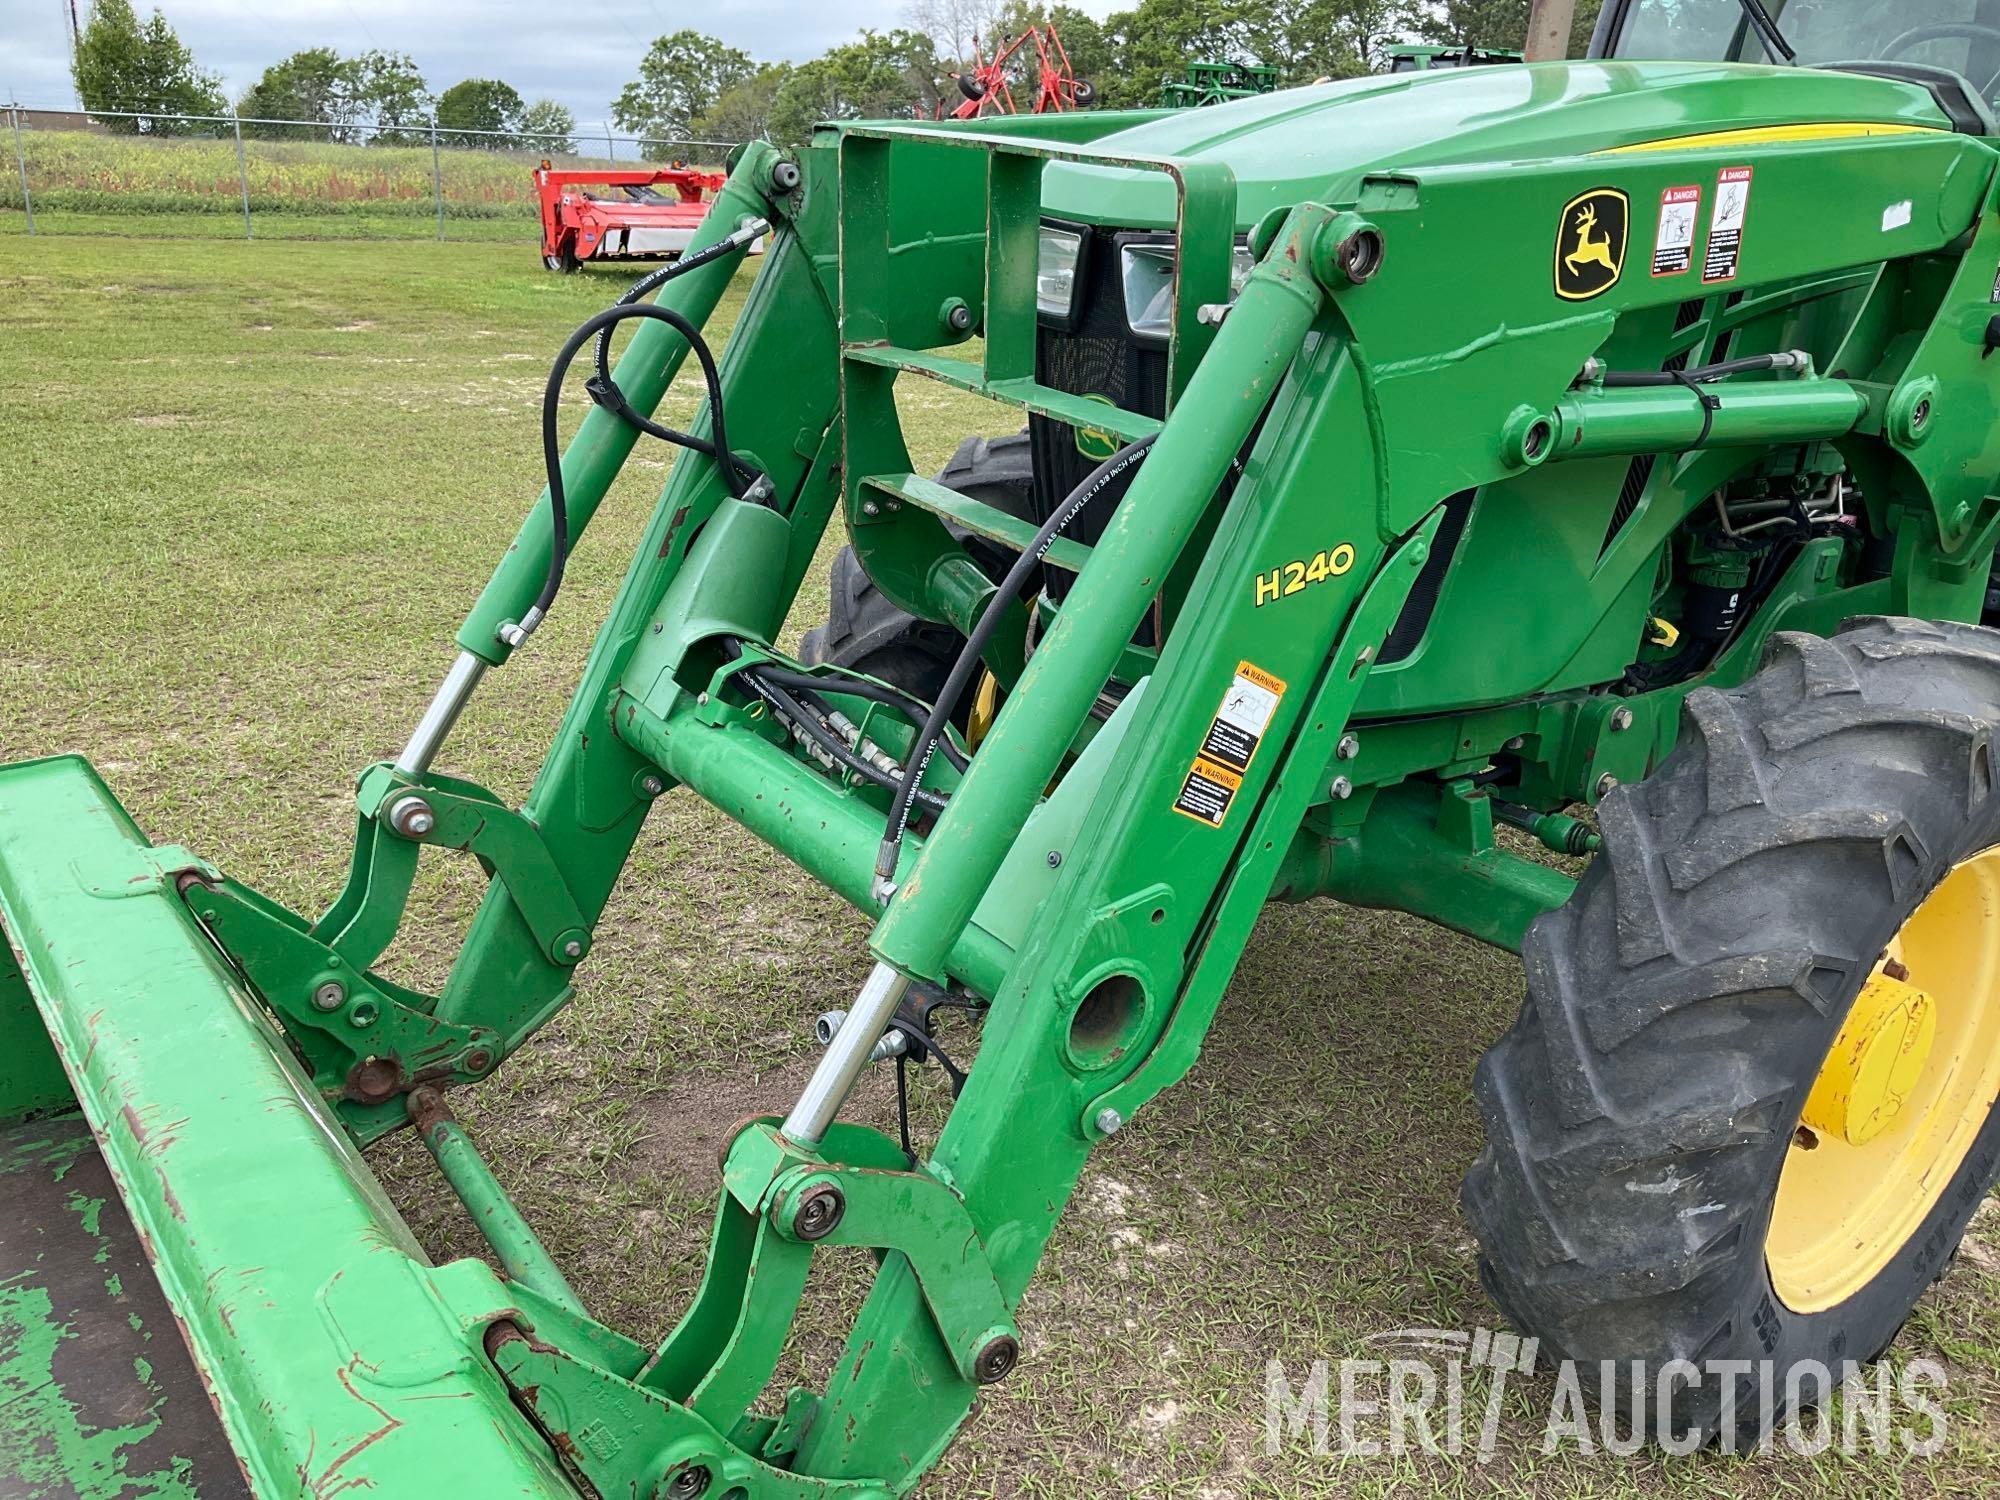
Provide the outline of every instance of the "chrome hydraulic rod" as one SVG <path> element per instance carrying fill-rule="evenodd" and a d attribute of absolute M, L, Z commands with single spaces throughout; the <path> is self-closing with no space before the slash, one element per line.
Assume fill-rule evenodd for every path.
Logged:
<path fill-rule="evenodd" d="M 909 987 L 910 979 L 886 963 L 876 963 L 844 1021 L 832 1037 L 814 1071 L 781 1128 L 786 1137 L 800 1146 L 815 1147 L 837 1116 Z"/>
<path fill-rule="evenodd" d="M 395 769 L 405 776 L 420 777 L 428 771 L 464 707 L 484 675 L 488 663 L 469 651 L 461 651 L 395 762 Z"/>

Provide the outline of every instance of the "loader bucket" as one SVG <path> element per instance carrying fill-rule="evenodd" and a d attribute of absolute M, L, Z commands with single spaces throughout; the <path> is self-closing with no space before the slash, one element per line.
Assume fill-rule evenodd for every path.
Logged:
<path fill-rule="evenodd" d="M 571 1497 L 575 1493 L 481 1351 L 483 1329 L 519 1302 L 481 1262 L 432 1267 L 246 987 L 182 902 L 181 884 L 214 873 L 182 850 L 152 847 L 86 761 L 62 756 L 0 767 L 0 918 L 12 957 L 0 963 L 0 1406 L 0 1472 L 21 1486 L 5 1494 L 237 1493 L 330 1495 L 353 1491 Z M 166 1302 L 152 1296 L 145 1261 Z"/>

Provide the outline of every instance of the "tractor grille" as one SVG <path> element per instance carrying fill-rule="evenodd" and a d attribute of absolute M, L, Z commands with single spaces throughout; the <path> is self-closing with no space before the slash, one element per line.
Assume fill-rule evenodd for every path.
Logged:
<path fill-rule="evenodd" d="M 1081 258 L 1080 314 L 1073 331 L 1045 324 L 1039 329 L 1036 378 L 1039 383 L 1067 393 L 1099 397 L 1117 407 L 1156 417 L 1166 414 L 1167 350 L 1135 343 L 1126 326 L 1117 252 L 1112 231 L 1094 230 Z M 1030 415 L 1036 520 L 1042 520 L 1117 447 L 1117 439 L 1080 439 L 1075 427 L 1038 414 Z M 1064 534 L 1088 546 L 1102 535 L 1129 482 L 1129 476 L 1112 485 L 1071 521 Z M 1050 569 L 1046 592 L 1057 602 L 1066 597 L 1072 576 Z"/>

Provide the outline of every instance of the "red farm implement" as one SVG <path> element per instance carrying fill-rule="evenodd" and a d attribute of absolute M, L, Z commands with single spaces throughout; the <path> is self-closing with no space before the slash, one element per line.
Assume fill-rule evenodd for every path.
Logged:
<path fill-rule="evenodd" d="M 1037 25 L 1001 42 L 990 57 L 981 59 L 975 39 L 975 68 L 954 75 L 962 100 L 948 114 L 940 103 L 939 118 L 972 119 L 983 115 L 1025 113 L 1041 114 L 1089 107 L 1096 100 L 1093 84 L 1077 78 L 1054 25 Z M 1024 101 L 1017 104 L 1014 89 L 1020 88 Z"/>
<path fill-rule="evenodd" d="M 677 165 L 668 168 L 555 170 L 545 160 L 535 174 L 542 230 L 542 256 L 549 269 L 568 273 L 590 260 L 677 258 L 686 248 L 710 207 L 709 198 L 726 182 L 725 174 Z M 619 196 L 597 196 L 607 188 Z"/>

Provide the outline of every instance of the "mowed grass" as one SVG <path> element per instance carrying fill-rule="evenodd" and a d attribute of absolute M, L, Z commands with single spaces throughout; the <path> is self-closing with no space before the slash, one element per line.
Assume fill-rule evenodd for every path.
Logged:
<path fill-rule="evenodd" d="M 10 602 L 0 613 L 0 758 L 83 751 L 156 840 L 186 844 L 299 910 L 322 908 L 345 872 L 354 771 L 396 751 L 451 656 L 451 636 L 538 485 L 537 410 L 547 359 L 569 328 L 617 294 L 622 277 L 546 275 L 528 247 L 217 243 L 53 238 L 0 244 L 0 543 Z M 1480 1146 L 1469 1073 L 1519 1003 L 1516 961 L 1406 918 L 1319 904 L 1265 916 L 1194 1075 L 1098 1151 L 1020 1314 L 1028 1351 L 1018 1375 L 993 1391 L 921 1493 L 927 1496 L 1053 1496 L 1993 1494 L 2000 1491 L 2000 1233 L 1983 1214 L 1950 1276 L 1922 1302 L 1892 1358 L 1937 1360 L 1951 1375 L 1949 1442 L 1938 1456 L 1611 1458 L 1541 1450 L 1551 1377 L 1511 1387 L 1495 1456 L 1328 1456 L 1293 1438 L 1265 1453 L 1266 1360 L 1279 1357 L 1296 1383 L 1312 1359 L 1380 1356 L 1368 1337 L 1404 1327 L 1494 1327 L 1456 1200 L 1459 1175 Z M 598 1314 L 643 1339 L 663 1336 L 689 1300 L 703 1265 L 718 1141 L 747 1111 L 785 1108 L 812 1063 L 811 1018 L 848 998 L 867 967 L 861 919 L 684 792 L 657 807 L 580 976 L 577 1002 L 489 1084 L 457 1102 L 501 1174 Z M 666 452 L 643 445 L 588 535 L 551 624 L 480 692 L 444 762 L 514 800 L 523 796 L 666 470 Z M 397 973 L 428 983 L 441 975 L 480 889 L 469 861 L 429 860 Z M 371 1154 L 403 1210 L 437 1258 L 482 1253 L 481 1241 L 417 1148 L 398 1137 Z M 967 430 L 1006 431 L 1008 415 L 928 385 L 910 393 L 909 428 L 920 462 L 939 463 Z M 859 1274 L 850 1263 L 815 1298 L 788 1376 L 824 1367 Z M 824 577 L 810 581 L 787 631 L 794 640 L 822 608 Z M 874 1076 L 856 1107 L 863 1118 L 887 1119 L 887 1078 Z M 923 1128 L 936 1128 L 938 1084 L 925 1076 Z M 698 393 L 684 375 L 671 402 L 685 419 Z"/>

